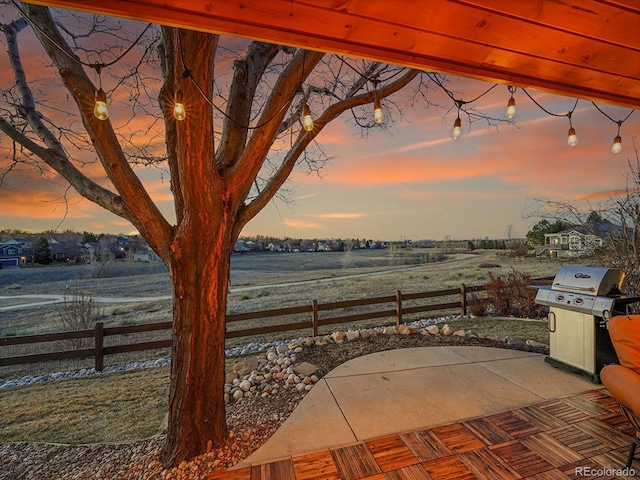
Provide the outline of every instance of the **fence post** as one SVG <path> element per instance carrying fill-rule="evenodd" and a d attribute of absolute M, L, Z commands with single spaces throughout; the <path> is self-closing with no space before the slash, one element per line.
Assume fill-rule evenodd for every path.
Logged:
<path fill-rule="evenodd" d="M 312 325 L 313 335 L 314 337 L 318 336 L 318 304 L 317 300 L 314 299 L 312 305 Z"/>
<path fill-rule="evenodd" d="M 465 283 L 461 283 L 460 288 L 461 303 L 460 301 L 461 309 L 461 315 L 463 316 L 466 314 L 467 310 L 467 291 Z"/>
<path fill-rule="evenodd" d="M 95 361 L 95 369 L 98 371 L 102 371 L 104 368 L 104 327 L 103 322 L 97 322 L 95 325 L 94 335 L 95 341 L 94 353 Z"/>
<path fill-rule="evenodd" d="M 399 326 L 402 322 L 403 321 L 402 316 L 402 297 L 401 292 L 400 290 L 396 290 L 396 326 Z"/>

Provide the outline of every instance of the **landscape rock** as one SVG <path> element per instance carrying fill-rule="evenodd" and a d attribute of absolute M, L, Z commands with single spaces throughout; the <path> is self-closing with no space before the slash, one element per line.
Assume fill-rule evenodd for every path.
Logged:
<path fill-rule="evenodd" d="M 318 371 L 318 367 L 312 364 L 307 362 L 303 362 L 293 368 L 294 372 L 306 376 L 310 376 L 314 374 L 314 373 Z"/>
<path fill-rule="evenodd" d="M 385 335 L 393 335 L 397 334 L 397 331 L 395 326 L 388 326 L 384 328 L 383 333 Z"/>
<path fill-rule="evenodd" d="M 440 330 L 438 326 L 436 325 L 430 325 L 426 327 L 427 332 L 432 335 L 436 335 L 440 334 Z"/>
<path fill-rule="evenodd" d="M 524 345 L 525 343 L 524 341 L 518 338 L 514 337 L 507 336 L 506 339 L 506 343 L 509 345 Z"/>
<path fill-rule="evenodd" d="M 462 328 L 461 330 L 454 331 L 452 335 L 454 336 L 465 337 L 465 332 Z"/>
<path fill-rule="evenodd" d="M 353 341 L 361 337 L 359 330 L 354 331 L 350 331 L 352 330 L 346 332 L 346 337 L 349 341 Z"/>
<path fill-rule="evenodd" d="M 454 330 L 452 327 L 447 324 L 445 324 L 442 328 L 441 332 L 444 336 L 445 335 L 449 336 L 453 334 Z"/>
<path fill-rule="evenodd" d="M 405 335 L 409 335 L 410 333 L 410 328 L 405 324 L 401 324 L 395 327 L 398 334 Z"/>
<path fill-rule="evenodd" d="M 331 336 L 331 337 L 335 343 L 341 343 L 345 341 L 346 336 L 345 332 L 339 331 L 335 331 Z"/>
<path fill-rule="evenodd" d="M 526 345 L 537 348 L 548 348 L 548 344 L 547 346 L 546 344 L 530 339 L 525 341 Z"/>

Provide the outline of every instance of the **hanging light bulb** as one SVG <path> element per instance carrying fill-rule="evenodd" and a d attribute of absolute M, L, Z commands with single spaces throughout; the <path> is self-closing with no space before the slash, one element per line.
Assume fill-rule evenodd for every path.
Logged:
<path fill-rule="evenodd" d="M 100 120 L 104 120 L 108 119 L 109 114 L 108 113 L 106 102 L 106 94 L 100 87 L 95 93 L 95 97 L 94 116 Z"/>
<path fill-rule="evenodd" d="M 311 114 L 310 109 L 307 103 L 305 103 L 303 109 L 303 117 L 302 121 L 304 129 L 309 132 L 313 130 L 314 126 L 313 118 L 312 118 Z"/>
<path fill-rule="evenodd" d="M 578 139 L 576 135 L 575 129 L 571 126 L 568 133 L 568 137 L 567 141 L 569 146 L 571 147 L 575 147 L 578 143 Z"/>
<path fill-rule="evenodd" d="M 513 119 L 516 115 L 515 100 L 513 96 L 514 93 L 517 87 L 509 86 L 508 85 L 508 89 L 511 95 L 508 104 L 506 112 L 506 118 L 509 119 Z"/>
<path fill-rule="evenodd" d="M 183 103 L 182 102 L 182 93 L 179 89 L 175 94 L 174 99 L 174 103 L 173 114 L 176 120 L 183 121 L 186 117 L 186 111 Z"/>
<path fill-rule="evenodd" d="M 622 150 L 621 140 L 621 136 L 618 134 L 614 139 L 614 141 L 611 149 L 612 153 L 617 154 L 621 152 Z"/>
<path fill-rule="evenodd" d="M 454 123 L 454 127 L 452 133 L 452 137 L 454 141 L 458 140 L 461 134 L 461 120 L 459 116 L 455 121 Z"/>
<path fill-rule="evenodd" d="M 511 96 L 508 102 L 508 106 L 506 111 L 506 115 L 507 119 L 513 119 L 516 115 L 515 103 L 515 99 Z"/>
<path fill-rule="evenodd" d="M 381 106 L 380 100 L 377 97 L 374 102 L 374 119 L 375 123 L 380 124 L 384 119 L 384 115 Z"/>

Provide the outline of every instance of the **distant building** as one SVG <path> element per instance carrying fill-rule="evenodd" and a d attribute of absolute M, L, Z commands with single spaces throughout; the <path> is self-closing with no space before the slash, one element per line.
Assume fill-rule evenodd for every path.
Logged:
<path fill-rule="evenodd" d="M 579 226 L 558 232 L 545 234 L 545 244 L 539 254 L 549 256 L 555 258 L 574 258 L 592 254 L 598 248 L 605 247 L 607 235 L 613 231 L 620 231 L 621 227 L 610 224 L 597 224 L 591 229 Z"/>
<path fill-rule="evenodd" d="M 0 264 L 4 267 L 17 267 L 25 263 L 26 263 L 27 247 L 25 244 L 16 240 L 9 240 L 0 244 Z"/>

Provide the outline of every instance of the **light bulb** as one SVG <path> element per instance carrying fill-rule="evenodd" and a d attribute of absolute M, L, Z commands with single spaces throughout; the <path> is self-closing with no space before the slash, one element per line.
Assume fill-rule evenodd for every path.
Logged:
<path fill-rule="evenodd" d="M 95 117 L 100 120 L 104 120 L 108 119 L 109 114 L 108 113 L 106 102 L 106 95 L 104 91 L 100 87 L 95 93 L 95 100 L 94 113 Z"/>
<path fill-rule="evenodd" d="M 311 114 L 309 106 L 305 103 L 303 110 L 303 126 L 306 131 L 312 131 L 314 127 L 314 123 Z"/>
<path fill-rule="evenodd" d="M 176 120 L 183 121 L 186 117 L 186 111 L 183 103 L 182 102 L 182 95 L 180 91 L 176 91 L 174 99 L 174 103 L 173 114 Z"/>
<path fill-rule="evenodd" d="M 461 120 L 459 117 L 455 120 L 454 127 L 452 133 L 452 137 L 454 141 L 458 140 L 461 134 Z"/>
<path fill-rule="evenodd" d="M 568 145 L 571 147 L 575 147 L 578 143 L 578 139 L 576 135 L 575 129 L 571 126 L 568 133 Z"/>
<path fill-rule="evenodd" d="M 513 119 L 516 115 L 515 102 L 515 98 L 514 100 L 513 96 L 509 99 L 506 114 L 507 119 Z"/>
<path fill-rule="evenodd" d="M 621 136 L 619 135 L 618 134 L 615 138 L 611 149 L 612 153 L 617 154 L 621 152 L 622 150 L 621 140 Z"/>
<path fill-rule="evenodd" d="M 375 123 L 380 124 L 384 119 L 384 115 L 381 106 L 380 101 L 376 98 L 374 102 L 374 119 Z"/>

